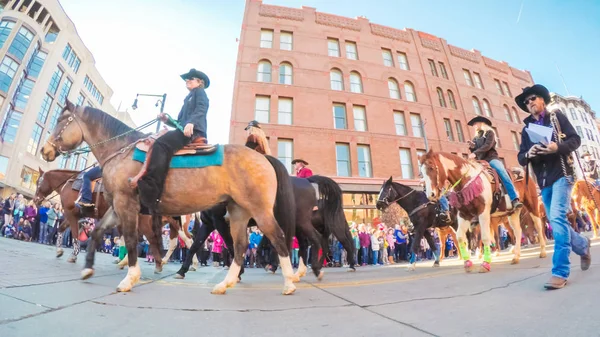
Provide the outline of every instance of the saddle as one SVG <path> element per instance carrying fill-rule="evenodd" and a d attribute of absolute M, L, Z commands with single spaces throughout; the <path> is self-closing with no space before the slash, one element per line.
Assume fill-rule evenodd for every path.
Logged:
<path fill-rule="evenodd" d="M 493 213 L 497 211 L 500 205 L 500 202 L 503 200 L 502 195 L 507 192 L 503 193 L 502 184 L 500 179 L 496 170 L 491 167 L 487 161 L 477 161 L 483 167 L 483 173 L 491 184 L 493 188 L 493 199 L 491 213 Z"/>
<path fill-rule="evenodd" d="M 102 182 L 102 178 L 98 178 L 100 179 L 92 180 L 91 183 L 91 189 L 92 193 L 102 193 L 105 191 L 104 186 Z M 81 172 L 73 181 L 72 186 L 72 190 L 79 191 L 80 191 L 83 185 L 83 174 L 86 172 Z"/>

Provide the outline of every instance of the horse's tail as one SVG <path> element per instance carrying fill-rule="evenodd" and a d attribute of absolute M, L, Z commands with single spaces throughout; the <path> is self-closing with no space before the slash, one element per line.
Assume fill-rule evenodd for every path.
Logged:
<path fill-rule="evenodd" d="M 273 167 L 275 171 L 277 179 L 277 189 L 274 210 L 274 216 L 285 235 L 287 245 L 289 250 L 291 249 L 296 227 L 296 206 L 293 187 L 289 174 L 285 166 L 277 159 L 268 155 L 264 155 Z"/>

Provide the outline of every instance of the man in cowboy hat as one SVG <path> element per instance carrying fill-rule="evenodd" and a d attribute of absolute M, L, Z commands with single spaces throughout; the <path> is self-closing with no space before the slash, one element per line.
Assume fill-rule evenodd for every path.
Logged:
<path fill-rule="evenodd" d="M 590 240 L 574 231 L 567 219 L 570 208 L 572 183 L 566 177 L 574 175 L 573 168 L 567 165 L 567 157 L 581 145 L 581 139 L 565 115 L 559 111 L 548 112 L 546 106 L 550 101 L 549 91 L 542 85 L 537 84 L 531 87 L 524 88 L 522 93 L 514 98 L 516 103 L 522 110 L 529 112 L 530 116 L 524 120 L 525 125 L 522 132 L 520 150 L 518 156 L 519 163 L 523 166 L 531 165 L 536 176 L 549 221 L 553 229 L 555 244 L 553 259 L 552 276 L 543 286 L 548 289 L 558 289 L 564 287 L 570 274 L 570 262 L 569 257 L 571 249 L 581 257 L 581 270 L 587 270 L 591 264 Z M 554 128 L 552 140 L 547 144 L 533 144 L 526 131 L 527 126 L 532 123 Z M 561 138 L 560 144 L 557 144 L 557 133 Z M 559 125 L 561 133 L 556 132 Z"/>
<path fill-rule="evenodd" d="M 148 153 L 148 164 L 146 172 L 137 183 L 140 197 L 141 204 L 151 210 L 156 210 L 161 196 L 172 156 L 190 142 L 206 144 L 207 130 L 207 122 L 206 117 L 209 105 L 209 100 L 204 90 L 210 86 L 210 80 L 206 74 L 195 69 L 190 69 L 190 71 L 180 76 L 185 82 L 189 92 L 184 101 L 183 106 L 178 115 L 177 122 L 184 127 L 183 132 L 178 129 L 171 130 L 156 139 Z M 158 118 L 168 125 L 168 120 L 166 114 L 159 114 Z"/>
<path fill-rule="evenodd" d="M 511 199 L 513 209 L 523 208 L 523 204 L 519 201 L 519 196 L 515 188 L 511 178 L 503 164 L 499 159 L 498 154 L 495 148 L 496 144 L 496 136 L 494 131 L 492 128 L 492 123 L 488 118 L 481 116 L 477 116 L 469 121 L 468 125 L 474 127 L 476 132 L 475 138 L 471 141 L 468 141 L 470 151 L 473 152 L 469 155 L 469 159 L 475 159 L 485 161 L 497 172 L 500 179 L 506 189 L 507 193 Z"/>
<path fill-rule="evenodd" d="M 596 189 L 600 189 L 600 165 L 597 160 L 591 158 L 591 154 L 587 151 L 580 157 L 585 160 L 584 161 L 583 169 L 585 177 L 594 180 L 594 185 Z"/>
<path fill-rule="evenodd" d="M 291 162 L 294 166 L 296 172 L 296 176 L 299 178 L 307 178 L 312 176 L 313 175 L 312 171 L 308 168 L 305 166 L 310 165 L 305 160 L 301 159 L 295 159 Z"/>

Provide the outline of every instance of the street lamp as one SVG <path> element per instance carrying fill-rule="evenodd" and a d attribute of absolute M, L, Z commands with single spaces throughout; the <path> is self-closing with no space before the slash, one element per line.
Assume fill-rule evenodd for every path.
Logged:
<path fill-rule="evenodd" d="M 161 98 L 156 101 L 155 106 L 158 107 L 160 102 L 160 113 L 162 114 L 163 112 L 167 94 L 166 93 L 161 95 L 153 94 L 138 94 L 140 93 L 136 94 L 136 99 L 135 99 L 133 104 L 132 105 L 132 109 L 136 110 L 138 107 L 138 97 L 140 96 L 153 97 L 159 97 Z M 156 131 L 158 134 L 160 127 L 161 123 L 160 119 L 157 124 Z"/>

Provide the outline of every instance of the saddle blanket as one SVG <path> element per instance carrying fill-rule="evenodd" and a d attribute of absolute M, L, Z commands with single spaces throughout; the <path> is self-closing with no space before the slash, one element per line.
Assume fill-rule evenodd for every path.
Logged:
<path fill-rule="evenodd" d="M 102 182 L 102 178 L 95 180 L 94 179 L 91 183 L 91 189 L 93 193 L 98 193 L 98 192 L 102 193 L 105 192 L 104 186 Z M 79 191 L 81 190 L 83 183 L 83 174 L 86 172 L 81 172 L 76 178 L 73 182 L 72 186 L 72 190 Z"/>
<path fill-rule="evenodd" d="M 201 153 L 199 154 L 195 153 L 174 155 L 171 160 L 170 168 L 200 168 L 212 166 L 221 166 L 224 158 L 224 145 L 216 145 L 216 151 L 207 154 Z M 146 152 L 136 147 L 133 154 L 132 159 L 142 163 L 146 160 Z"/>

